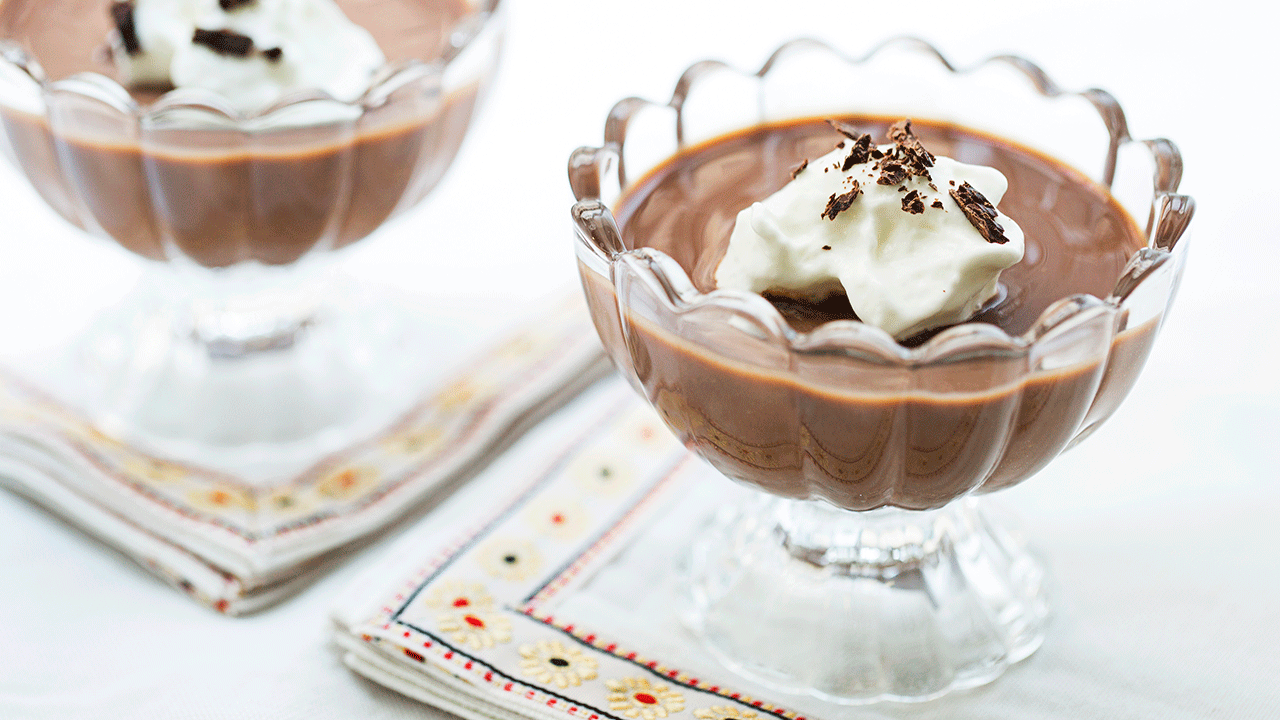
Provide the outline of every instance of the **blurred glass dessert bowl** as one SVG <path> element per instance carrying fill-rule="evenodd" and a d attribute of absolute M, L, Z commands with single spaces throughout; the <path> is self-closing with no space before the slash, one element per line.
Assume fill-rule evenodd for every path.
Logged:
<path fill-rule="evenodd" d="M 113 53 L 122 58 L 121 26 L 113 8 L 133 4 L 89 0 L 15 1 L 0 4 L 0 114 L 5 126 L 5 150 L 50 207 L 74 225 L 153 261 L 169 296 L 147 300 L 130 332 L 149 332 L 148 338 L 125 338 L 124 346 L 150 348 L 149 366 L 114 360 L 112 389 L 102 389 L 91 405 L 114 409 L 122 423 L 183 440 L 221 442 L 292 441 L 359 410 L 350 369 L 371 351 L 360 337 L 319 338 L 333 326 L 320 310 L 332 292 L 332 252 L 356 242 L 419 202 L 432 190 L 452 161 L 496 67 L 502 36 L 502 5 L 499 0 L 336 0 L 341 11 L 375 40 L 386 61 L 352 93 L 341 96 L 284 84 L 282 97 L 246 103 L 210 88 L 126 87 L 114 79 Z M 211 373 L 302 352 L 313 355 L 306 372 L 315 386 L 343 387 L 350 397 L 336 403 L 320 397 L 314 407 L 294 407 L 276 423 L 263 418 L 251 433 L 184 422 L 225 401 L 226 384 L 214 389 Z M 289 61 L 292 44 L 263 47 L 243 64 L 257 63 L 271 72 L 301 74 Z M 210 2 L 231 17 L 254 13 L 256 2 Z M 234 74 L 222 84 L 232 89 L 253 84 Z M 225 46 L 206 53 L 213 63 L 230 54 Z M 159 416 L 148 416 L 151 409 L 175 403 Z M 320 48 L 341 58 L 343 47 Z"/>
<path fill-rule="evenodd" d="M 762 491 L 752 502 L 722 514 L 693 550 L 691 625 L 722 663 L 770 687 L 838 703 L 925 699 L 989 682 L 1040 646 L 1047 614 L 1043 570 L 1018 542 L 984 513 L 978 496 L 1021 482 L 1098 427 L 1119 405 L 1139 374 L 1177 288 L 1187 245 L 1179 242 L 1194 209 L 1191 199 L 1178 193 L 1181 159 L 1169 141 L 1131 139 L 1119 105 L 1105 92 L 1064 93 L 1038 68 L 1021 58 L 1002 56 L 961 72 L 923 42 L 897 39 L 854 61 L 814 41 L 797 41 L 781 47 L 757 74 L 744 74 L 712 61 L 689 68 L 668 105 L 625 99 L 609 114 L 603 147 L 581 148 L 570 160 L 580 274 L 596 327 L 614 363 L 684 442 L 729 478 Z M 1026 230 L 1026 258 L 1001 277 L 1002 294 L 969 321 L 900 343 L 884 330 L 810 306 L 801 311 L 754 293 L 718 288 L 711 272 L 724 254 L 736 213 L 807 171 L 800 164 L 828 152 L 839 138 L 821 119 L 835 118 L 877 136 L 897 118 L 913 118 L 924 145 L 939 155 L 998 168 L 1010 182 L 1000 207 Z M 1127 216 L 1148 218 L 1143 230 Z"/>

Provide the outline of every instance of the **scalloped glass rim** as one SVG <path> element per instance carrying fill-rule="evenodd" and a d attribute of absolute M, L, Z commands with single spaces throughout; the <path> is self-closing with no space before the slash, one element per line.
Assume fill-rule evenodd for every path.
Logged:
<path fill-rule="evenodd" d="M 1182 173 L 1181 154 L 1172 142 L 1163 138 L 1136 140 L 1130 136 L 1122 108 L 1113 96 L 1097 87 L 1077 92 L 1064 91 L 1035 63 L 1014 55 L 996 55 L 963 69 L 951 63 L 936 47 L 918 38 L 898 37 L 886 40 L 861 57 L 851 57 L 818 40 L 798 39 L 779 46 L 759 70 L 750 74 L 713 59 L 696 63 L 683 72 L 670 101 L 664 105 L 633 97 L 619 101 L 608 114 L 602 147 L 581 147 L 570 157 L 569 172 L 576 202 L 571 210 L 577 231 L 579 258 L 589 265 L 592 256 L 608 265 L 615 276 L 623 265 L 673 311 L 682 315 L 704 311 L 729 312 L 754 330 L 800 354 L 847 355 L 897 364 L 920 365 L 979 354 L 1025 355 L 1041 339 L 1091 320 L 1097 313 L 1119 311 L 1125 300 L 1145 281 L 1173 259 L 1173 253 L 1194 212 L 1194 199 L 1177 193 Z M 757 294 L 730 290 L 698 291 L 683 268 L 672 257 L 652 248 L 624 249 L 612 210 L 599 198 L 599 184 L 589 176 L 602 177 L 613 168 L 620 187 L 626 187 L 623 153 L 629 119 L 644 107 L 666 107 L 675 111 L 677 147 L 685 147 L 682 108 L 701 76 L 712 70 L 728 70 L 745 77 L 764 78 L 783 57 L 799 50 L 821 49 L 840 62 L 860 65 L 890 47 L 910 49 L 932 57 L 950 72 L 961 76 L 993 63 L 1004 63 L 1021 72 L 1041 95 L 1052 98 L 1070 94 L 1084 98 L 1097 110 L 1110 138 L 1102 179 L 1108 189 L 1113 182 L 1120 148 L 1135 144 L 1148 150 L 1154 163 L 1153 194 L 1146 230 L 1148 246 L 1135 253 L 1105 300 L 1086 294 L 1068 296 L 1047 307 L 1031 329 L 1016 337 L 991 324 L 969 322 L 950 327 L 914 349 L 901 346 L 885 330 L 855 321 L 834 321 L 805 334 L 792 329 L 773 305 Z"/>
<path fill-rule="evenodd" d="M 267 107 L 248 113 L 237 110 L 221 93 L 200 89 L 174 89 L 163 94 L 154 103 L 144 106 L 137 103 L 126 88 L 114 79 L 97 72 L 82 72 L 57 81 L 50 81 L 36 58 L 12 41 L 0 38 L 0 59 L 32 79 L 45 95 L 55 92 L 74 92 L 110 106 L 142 123 L 149 122 L 175 110 L 185 110 L 210 113 L 216 120 L 237 123 L 270 125 L 274 117 L 302 105 L 314 105 L 319 101 L 334 107 L 344 107 L 359 114 L 382 106 L 397 89 L 423 77 L 443 77 L 446 70 L 481 34 L 501 12 L 505 6 L 505 0 L 486 0 L 484 6 L 460 18 L 445 36 L 449 38 L 448 46 L 440 56 L 428 60 L 414 59 L 383 66 L 362 95 L 350 101 L 340 100 L 321 90 L 308 90 L 289 94 Z"/>

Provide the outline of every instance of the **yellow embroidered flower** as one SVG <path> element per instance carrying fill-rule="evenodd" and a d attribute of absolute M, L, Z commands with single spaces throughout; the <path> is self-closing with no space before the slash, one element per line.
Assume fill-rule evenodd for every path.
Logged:
<path fill-rule="evenodd" d="M 423 601 L 428 608 L 446 611 L 466 611 L 475 610 L 486 611 L 491 610 L 494 604 L 493 598 L 486 592 L 484 586 L 479 583 L 466 583 L 459 581 L 448 581 L 433 588 Z"/>
<path fill-rule="evenodd" d="M 505 342 L 495 351 L 494 355 L 498 357 L 507 358 L 520 358 L 530 353 L 537 348 L 538 345 L 532 337 L 528 335 L 519 335 Z"/>
<path fill-rule="evenodd" d="M 292 486 L 273 491 L 268 495 L 260 500 L 260 505 L 264 508 L 285 515 L 295 515 L 308 511 L 314 507 L 315 503 L 314 495 L 300 491 Z"/>
<path fill-rule="evenodd" d="M 247 490 L 228 486 L 214 486 L 207 488 L 188 492 L 186 496 L 188 501 L 198 508 L 215 512 L 236 511 L 252 512 L 256 510 L 257 504 L 256 498 Z"/>
<path fill-rule="evenodd" d="M 735 706 L 729 706 L 714 706 L 706 708 L 701 708 L 693 711 L 694 716 L 700 720 L 755 720 L 760 717 L 757 713 L 751 710 L 741 709 Z"/>
<path fill-rule="evenodd" d="M 552 684 L 562 689 L 579 686 L 582 681 L 596 679 L 598 662 L 584 653 L 578 648 L 565 646 L 558 641 L 541 640 L 534 645 L 525 645 L 518 648 L 521 656 L 520 666 L 524 675 L 534 677 L 539 683 Z"/>
<path fill-rule="evenodd" d="M 510 642 L 512 637 L 510 621 L 500 613 L 477 610 L 467 612 L 443 613 L 438 617 L 438 628 L 454 642 L 478 650 L 492 647 L 496 644 Z"/>
<path fill-rule="evenodd" d="M 635 475 L 630 465 L 620 460 L 616 453 L 612 455 L 598 452 L 588 452 L 580 455 L 571 462 L 568 471 L 579 486 L 594 494 L 609 496 L 619 494 L 634 484 Z"/>
<path fill-rule="evenodd" d="M 641 447 L 648 451 L 656 451 L 666 449 L 674 449 L 678 444 L 674 436 L 664 424 L 656 412 L 647 406 L 638 408 L 627 416 L 621 427 L 622 436 L 629 445 Z"/>
<path fill-rule="evenodd" d="M 489 388 L 487 383 L 481 383 L 475 377 L 463 379 L 446 388 L 436 395 L 432 404 L 440 411 L 446 413 L 452 413 L 466 407 L 474 404 L 488 392 Z"/>
<path fill-rule="evenodd" d="M 378 482 L 380 475 L 377 469 L 370 467 L 347 467 L 338 469 L 320 481 L 316 486 L 316 490 L 322 495 L 337 499 L 349 499 L 357 496 L 365 492 Z"/>
<path fill-rule="evenodd" d="M 678 712 L 684 709 L 684 699 L 681 694 L 670 689 L 664 684 L 651 684 L 649 680 L 644 678 L 625 678 L 621 680 L 606 680 L 605 684 L 610 691 L 607 698 L 611 709 L 628 718 L 638 718 L 642 720 L 655 720 L 666 717 L 671 713 Z"/>
<path fill-rule="evenodd" d="M 406 454 L 410 455 L 432 451 L 442 443 L 443 435 L 439 428 L 432 426 L 416 428 L 409 431 L 386 438 L 382 443 L 388 452 L 395 454 Z"/>
<path fill-rule="evenodd" d="M 426 607 L 437 611 L 437 627 L 455 642 L 478 650 L 511 641 L 511 625 L 508 619 L 494 610 L 494 601 L 481 584 L 449 581 L 434 587 L 423 601 Z"/>
<path fill-rule="evenodd" d="M 166 461 L 143 456 L 127 458 L 122 464 L 122 471 L 133 478 L 146 483 L 167 484 L 179 482 L 189 475 L 186 470 L 180 466 Z"/>
<path fill-rule="evenodd" d="M 502 580 L 517 581 L 526 579 L 537 573 L 542 566 L 542 558 L 536 547 L 530 542 L 506 538 L 498 538 L 488 543 L 479 550 L 477 557 L 482 566 L 489 575 Z"/>
<path fill-rule="evenodd" d="M 548 497 L 532 503 L 525 512 L 525 520 L 540 534 L 562 540 L 571 540 L 579 536 L 589 525 L 589 516 L 579 503 Z"/>
<path fill-rule="evenodd" d="M 78 436 L 84 441 L 101 449 L 125 449 L 127 445 L 115 437 L 105 433 L 92 425 L 71 424 L 67 429 L 73 434 Z"/>

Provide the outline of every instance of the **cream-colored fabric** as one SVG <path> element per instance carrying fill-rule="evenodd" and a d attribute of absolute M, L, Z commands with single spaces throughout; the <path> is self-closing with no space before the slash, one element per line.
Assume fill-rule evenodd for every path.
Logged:
<path fill-rule="evenodd" d="M 457 531 L 429 522 L 387 550 L 350 586 L 335 609 L 336 636 L 349 668 L 400 693 L 473 720 L 495 720 L 588 717 L 652 720 L 659 718 L 886 718 L 918 716 L 907 706 L 839 707 L 753 685 L 723 668 L 694 638 L 681 620 L 685 600 L 681 571 L 691 540 L 712 515 L 749 491 L 733 486 L 700 461 L 645 431 L 662 425 L 617 379 L 562 414 L 577 437 L 568 450 L 549 442 L 538 459 L 496 468 L 438 511 Z M 1055 575 L 1053 624 L 1042 648 L 991 685 L 917 708 L 926 714 L 942 707 L 958 717 L 1208 717 L 1221 701 L 1209 689 L 1228 694 L 1249 719 L 1276 705 L 1275 688 L 1264 680 L 1280 669 L 1266 642 L 1246 641 L 1250 633 L 1275 634 L 1275 621 L 1260 622 L 1257 608 L 1191 578 L 1190 573 L 1209 564 L 1199 540 L 1277 543 L 1275 528 L 1242 528 L 1229 516 L 1206 517 L 1193 533 L 1169 523 L 1158 537 L 1150 535 L 1160 513 L 1155 505 L 1138 521 L 1060 498 L 1070 484 L 1101 496 L 1110 476 L 1067 457 L 1065 475 L 1053 475 L 1038 494 L 1032 487 L 1007 493 L 1014 509 Z M 1262 597 L 1280 593 L 1280 576 L 1251 566 L 1243 557 L 1215 561 Z M 1210 627 L 1179 624 L 1195 608 L 1236 607 L 1239 616 L 1217 615 Z M 626 482 L 608 497 L 587 480 L 602 469 Z M 550 514 L 574 519 L 572 532 L 558 532 L 542 520 Z M 1236 640 L 1229 646 L 1214 641 L 1223 632 Z M 1118 497 L 1097 506 L 1123 506 Z M 559 657 L 562 673 L 546 663 Z"/>
<path fill-rule="evenodd" d="M 12 374 L 0 373 L 0 483 L 50 508 L 115 547 L 199 601 L 231 615 L 253 611 L 289 595 L 335 562 L 327 553 L 381 530 L 438 489 L 465 477 L 532 424 L 599 375 L 605 366 L 579 300 L 540 312 L 538 319 L 441 379 L 417 404 L 378 436 L 333 455 L 315 459 L 317 464 L 289 481 L 264 488 L 248 480 L 157 456 L 116 440 Z"/>

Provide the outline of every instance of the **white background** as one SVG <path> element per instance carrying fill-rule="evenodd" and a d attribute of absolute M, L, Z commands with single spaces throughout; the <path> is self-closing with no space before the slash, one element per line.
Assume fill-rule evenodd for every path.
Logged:
<path fill-rule="evenodd" d="M 1280 471 L 1280 276 L 1276 148 L 1278 133 L 1276 33 L 1280 15 L 1270 3 L 1077 2 L 699 2 L 695 0 L 510 0 L 507 53 L 493 94 L 449 176 L 427 203 L 351 253 L 352 271 L 418 291 L 442 313 L 477 322 L 477 338 L 505 325 L 512 306 L 524 309 L 574 283 L 564 162 L 574 146 L 598 142 L 611 103 L 628 94 L 665 100 L 684 66 L 709 56 L 754 69 L 779 42 L 800 35 L 817 36 L 858 55 L 880 38 L 905 32 L 925 37 L 961 64 L 1000 52 L 1016 52 L 1037 61 L 1066 88 L 1105 87 L 1122 101 L 1135 137 L 1169 136 L 1184 150 L 1186 191 L 1199 201 L 1187 274 L 1174 311 L 1134 393 L 1103 430 L 1004 498 L 1019 510 L 1059 580 L 1057 616 L 1044 649 L 983 692 L 1009 698 L 1007 717 L 1026 717 L 1036 703 L 1033 683 L 1059 683 L 1053 704 L 1035 707 L 1044 716 L 1141 717 L 1160 707 L 1162 716 L 1263 718 L 1280 716 Z M 0 492 L 0 717 L 349 718 L 425 717 L 434 713 L 348 673 L 328 641 L 327 606 L 378 544 L 285 605 L 243 620 L 220 617 L 170 589 L 116 553 L 22 499 Z M 71 327 L 93 305 L 114 302 L 138 276 L 135 261 L 103 243 L 85 241 L 51 214 L 12 170 L 0 167 L 0 337 L 25 344 L 49 327 Z M 913 709 L 879 709 L 867 716 L 952 717 L 967 707 L 945 700 Z"/>

